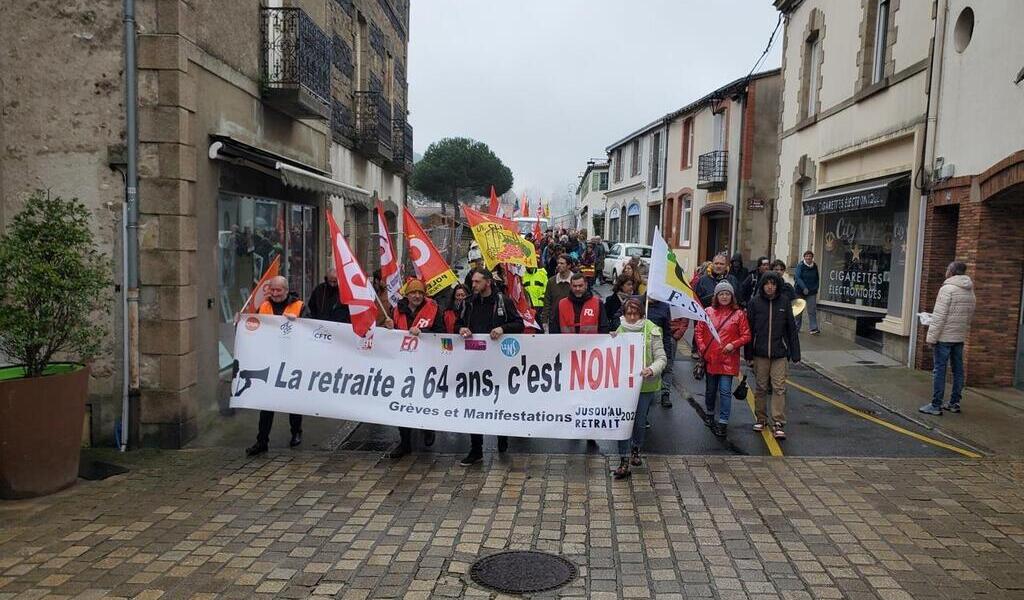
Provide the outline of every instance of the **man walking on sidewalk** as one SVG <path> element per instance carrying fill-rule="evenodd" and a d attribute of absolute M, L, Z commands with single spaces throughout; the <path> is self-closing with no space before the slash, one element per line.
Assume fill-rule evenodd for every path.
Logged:
<path fill-rule="evenodd" d="M 791 306 L 791 299 L 784 296 L 781 291 L 783 282 L 778 273 L 770 272 L 762 277 L 759 290 L 748 304 L 747 311 L 752 339 L 745 349 L 745 355 L 755 374 L 755 422 L 753 429 L 760 432 L 771 423 L 773 435 L 777 439 L 785 439 L 785 384 L 788 372 L 787 360 L 797 364 L 800 360 L 799 338 Z M 769 421 L 769 394 L 771 403 L 771 421 Z"/>
<path fill-rule="evenodd" d="M 816 300 L 819 288 L 820 279 L 818 266 L 814 263 L 814 253 L 810 250 L 806 250 L 803 256 L 803 260 L 797 266 L 795 270 L 795 287 L 799 298 L 803 298 L 806 302 L 805 311 L 809 319 L 809 333 L 815 335 L 819 333 L 816 309 Z M 802 314 L 795 318 L 798 331 L 801 329 L 802 319 Z"/>
<path fill-rule="evenodd" d="M 939 416 L 944 410 L 955 413 L 961 413 L 960 402 L 964 383 L 963 348 L 976 305 L 972 279 L 966 275 L 967 265 L 959 261 L 948 264 L 946 275 L 946 280 L 938 292 L 926 338 L 927 343 L 933 346 L 934 365 L 933 372 L 933 395 L 932 402 L 919 408 L 919 412 Z M 953 375 L 953 385 L 948 405 L 943 406 L 947 365 L 951 364 Z"/>

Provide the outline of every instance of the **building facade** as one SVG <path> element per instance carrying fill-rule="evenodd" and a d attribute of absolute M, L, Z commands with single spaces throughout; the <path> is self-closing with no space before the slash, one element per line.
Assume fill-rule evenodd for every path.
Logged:
<path fill-rule="evenodd" d="M 977 308 L 965 349 L 967 381 L 973 386 L 1024 386 L 1024 317 L 1021 313 L 1024 275 L 1024 41 L 1017 33 L 1024 24 L 1024 4 L 1010 0 L 994 0 L 982 3 L 950 0 L 937 3 L 936 47 L 932 64 L 932 100 L 929 114 L 935 118 L 930 128 L 925 161 L 932 185 L 927 201 L 920 288 L 920 311 L 931 311 L 949 261 L 965 261 L 975 286 Z M 926 329 L 921 328 L 917 336 L 916 367 L 930 369 L 932 356 L 924 347 Z"/>
<path fill-rule="evenodd" d="M 225 409 L 232 361 L 233 319 L 261 273 L 278 257 L 292 290 L 304 298 L 321 279 L 328 262 L 324 214 L 332 210 L 365 258 L 373 241 L 354 232 L 369 231 L 371 198 L 377 195 L 397 216 L 405 198 L 405 178 L 411 167 L 411 130 L 406 122 L 408 0 L 276 0 L 221 3 L 172 0 L 136 1 L 138 59 L 139 183 L 139 265 L 138 394 L 133 400 L 130 433 L 142 445 L 181 447 Z M 117 282 L 122 280 L 125 137 L 122 16 L 120 2 L 75 5 L 50 1 L 6 7 L 0 28 L 7 43 L 0 58 L 5 77 L 0 132 L 5 144 L 0 160 L 0 226 L 9 221 L 27 194 L 38 188 L 82 200 L 93 212 L 96 230 Z M 107 347 L 94 366 L 90 389 L 90 442 L 111 444 L 115 422 L 121 418 L 121 388 L 127 360 L 122 350 L 123 290 L 120 284 L 105 325 Z"/>
<path fill-rule="evenodd" d="M 604 230 L 606 241 L 650 244 L 655 227 L 660 223 L 664 188 L 666 131 L 663 118 L 641 128 L 606 148 L 609 158 L 609 186 L 605 194 L 607 201 Z"/>
<path fill-rule="evenodd" d="M 934 30 L 933 3 L 901 0 L 864 0 L 860 2 L 831 2 L 823 0 L 775 0 L 785 19 L 782 73 L 784 84 L 781 115 L 781 142 L 778 172 L 777 208 L 774 212 L 773 254 L 793 266 L 807 248 L 815 250 L 823 279 L 817 300 L 822 328 L 868 345 L 901 362 L 908 362 L 914 325 L 915 275 L 924 198 L 914 174 L 921 172 L 928 98 L 929 53 Z"/>
<path fill-rule="evenodd" d="M 772 243 L 771 217 L 774 206 L 779 135 L 779 103 L 782 81 L 777 69 L 737 80 L 666 116 L 667 141 L 666 188 L 661 228 L 666 241 L 686 268 L 693 268 L 720 252 L 741 253 L 747 263 L 769 253 Z"/>
<path fill-rule="evenodd" d="M 609 187 L 609 166 L 607 162 L 589 161 L 576 190 L 576 202 L 577 228 L 586 231 L 588 239 L 595 236 L 605 237 L 605 217 L 607 206 L 607 199 L 605 194 Z"/>

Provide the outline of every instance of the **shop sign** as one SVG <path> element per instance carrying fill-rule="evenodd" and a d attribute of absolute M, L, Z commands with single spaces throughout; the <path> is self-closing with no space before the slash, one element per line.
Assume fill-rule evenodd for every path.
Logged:
<path fill-rule="evenodd" d="M 764 210 L 766 206 L 766 201 L 762 198 L 749 198 L 747 202 L 747 210 Z"/>

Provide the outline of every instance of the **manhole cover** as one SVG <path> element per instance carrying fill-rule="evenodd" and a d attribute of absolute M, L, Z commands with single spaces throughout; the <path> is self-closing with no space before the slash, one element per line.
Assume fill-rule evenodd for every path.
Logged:
<path fill-rule="evenodd" d="M 507 551 L 484 557 L 473 564 L 470 573 L 473 580 L 483 586 L 504 593 L 513 593 L 517 594 L 548 591 L 565 585 L 577 576 L 578 572 L 574 564 L 560 556 L 536 551 Z"/>

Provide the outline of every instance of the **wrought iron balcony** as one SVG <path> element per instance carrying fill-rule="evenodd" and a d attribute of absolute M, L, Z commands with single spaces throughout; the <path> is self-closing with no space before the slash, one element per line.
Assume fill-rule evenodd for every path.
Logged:
<path fill-rule="evenodd" d="M 712 190 L 712 191 L 724 189 L 727 184 L 728 151 L 712 151 L 699 156 L 698 163 L 698 170 L 697 187 L 700 189 Z"/>
<path fill-rule="evenodd" d="M 412 136 L 412 128 L 404 118 L 393 120 L 392 139 L 392 158 L 389 164 L 389 168 L 397 174 L 406 175 L 411 173 L 413 161 Z"/>
<path fill-rule="evenodd" d="M 356 105 L 356 138 L 358 150 L 368 158 L 388 161 L 392 160 L 392 131 L 391 112 L 389 104 L 381 92 L 371 91 L 356 91 L 355 95 Z"/>
<path fill-rule="evenodd" d="M 330 90 L 330 75 L 332 48 L 330 39 L 302 9 L 290 7 L 286 8 L 261 8 L 261 88 L 266 102 L 277 109 L 296 118 L 329 119 L 331 115 Z"/>

